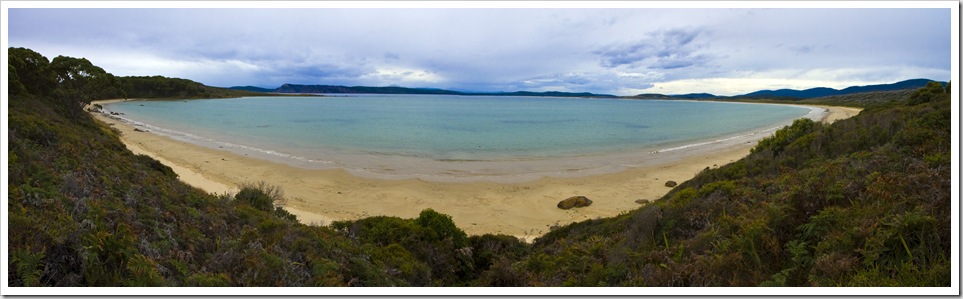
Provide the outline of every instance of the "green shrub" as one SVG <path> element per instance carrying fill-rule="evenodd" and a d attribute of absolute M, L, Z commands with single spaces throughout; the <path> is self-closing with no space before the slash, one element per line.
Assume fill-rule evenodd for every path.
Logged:
<path fill-rule="evenodd" d="M 13 286 L 19 285 L 29 287 L 34 287 L 41 286 L 41 280 L 43 273 L 46 248 L 41 248 L 38 253 L 28 247 L 15 250 L 10 253 L 11 275 L 10 280 L 14 282 L 16 278 L 19 278 L 19 284 L 15 283 L 10 284 Z"/>
<path fill-rule="evenodd" d="M 796 120 L 789 126 L 783 128 L 775 132 L 773 136 L 767 137 L 759 141 L 756 147 L 751 150 L 753 153 L 765 150 L 771 151 L 774 155 L 778 155 L 787 146 L 799 138 L 811 132 L 817 128 L 822 126 L 808 118 L 802 118 Z"/>
<path fill-rule="evenodd" d="M 240 190 L 234 197 L 237 202 L 249 205 L 261 211 L 275 211 L 275 205 L 283 205 L 285 202 L 283 195 L 283 191 L 279 187 L 270 185 L 262 181 L 255 184 L 248 183 L 242 185 Z"/>
<path fill-rule="evenodd" d="M 428 231 L 429 240 L 441 240 L 450 239 L 453 244 L 456 248 L 459 248 L 467 246 L 467 235 L 455 225 L 450 216 L 436 212 L 431 209 L 426 209 L 421 212 L 415 223 L 429 230 Z"/>
<path fill-rule="evenodd" d="M 948 95 L 942 84 L 938 82 L 929 82 L 926 86 L 914 92 L 909 98 L 907 104 L 911 106 L 930 102 L 934 100 L 939 98 L 944 95 Z"/>

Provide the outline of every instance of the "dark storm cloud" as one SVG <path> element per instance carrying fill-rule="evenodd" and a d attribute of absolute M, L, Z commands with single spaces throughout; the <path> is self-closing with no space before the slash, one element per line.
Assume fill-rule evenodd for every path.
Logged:
<path fill-rule="evenodd" d="M 701 31 L 693 29 L 672 29 L 648 33 L 638 41 L 632 43 L 606 46 L 594 52 L 600 56 L 602 66 L 611 68 L 625 65 L 658 69 L 670 69 L 686 67 L 704 63 L 709 58 L 705 55 L 701 55 L 694 53 L 703 46 L 693 41 L 698 37 L 705 34 Z"/>

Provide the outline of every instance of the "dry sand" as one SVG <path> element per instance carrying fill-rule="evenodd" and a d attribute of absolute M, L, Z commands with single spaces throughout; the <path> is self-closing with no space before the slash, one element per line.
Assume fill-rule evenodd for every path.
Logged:
<path fill-rule="evenodd" d="M 569 178 L 548 177 L 521 183 L 466 182 L 436 182 L 417 179 L 389 180 L 360 177 L 339 169 L 325 170 L 304 169 L 200 146 L 145 132 L 138 132 L 130 125 L 99 113 L 92 113 L 96 118 L 121 131 L 121 140 L 135 153 L 148 155 L 171 167 L 187 183 L 212 193 L 236 193 L 238 184 L 262 181 L 282 187 L 288 200 L 285 207 L 303 223 L 324 225 L 337 220 L 348 220 L 380 215 L 414 218 L 423 210 L 429 208 L 452 216 L 455 223 L 469 234 L 496 233 L 514 235 L 529 241 L 549 231 L 550 227 L 594 218 L 614 216 L 638 207 L 637 199 L 656 200 L 672 189 L 664 186 L 666 180 L 686 181 L 707 167 L 717 167 L 745 157 L 760 137 L 755 135 L 753 140 L 731 140 L 727 143 L 662 153 L 648 165 L 608 174 Z M 591 207 L 568 210 L 557 209 L 556 205 L 561 199 L 581 194 L 593 200 Z M 843 107 L 815 106 L 829 110 L 823 121 L 831 122 L 858 114 L 860 109 Z"/>

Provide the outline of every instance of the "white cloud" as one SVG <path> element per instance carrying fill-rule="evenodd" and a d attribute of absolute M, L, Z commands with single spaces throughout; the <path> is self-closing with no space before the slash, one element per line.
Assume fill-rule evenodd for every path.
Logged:
<path fill-rule="evenodd" d="M 368 82 L 377 82 L 377 86 L 400 84 L 435 84 L 444 82 L 444 78 L 436 73 L 430 71 L 406 68 L 380 68 L 371 73 L 360 76 L 360 80 L 372 80 Z M 418 85 L 410 87 L 427 87 Z"/>
<path fill-rule="evenodd" d="M 662 73 L 651 71 L 643 73 L 639 72 L 623 72 L 617 71 L 616 74 L 619 77 L 623 78 L 636 80 L 651 81 L 663 79 L 666 76 Z"/>
<path fill-rule="evenodd" d="M 880 67 L 876 68 L 809 69 L 787 69 L 753 73 L 740 76 L 705 78 L 680 79 L 654 83 L 653 87 L 641 90 L 637 93 L 683 94 L 690 93 L 707 93 L 724 96 L 738 95 L 760 90 L 793 89 L 802 90 L 817 87 L 826 87 L 840 89 L 852 86 L 857 86 L 894 83 L 903 80 L 921 78 L 939 78 L 945 75 L 945 70 L 908 67 Z"/>

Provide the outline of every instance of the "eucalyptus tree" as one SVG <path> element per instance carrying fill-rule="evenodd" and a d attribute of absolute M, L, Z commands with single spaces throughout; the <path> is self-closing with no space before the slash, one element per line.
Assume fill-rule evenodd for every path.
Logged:
<path fill-rule="evenodd" d="M 59 56 L 51 60 L 50 67 L 56 77 L 57 86 L 53 94 L 57 101 L 61 102 L 65 108 L 68 115 L 73 116 L 80 115 L 85 107 L 92 101 L 96 99 L 102 99 L 113 94 L 116 87 L 116 80 L 114 76 L 84 58 L 78 58 Z"/>

